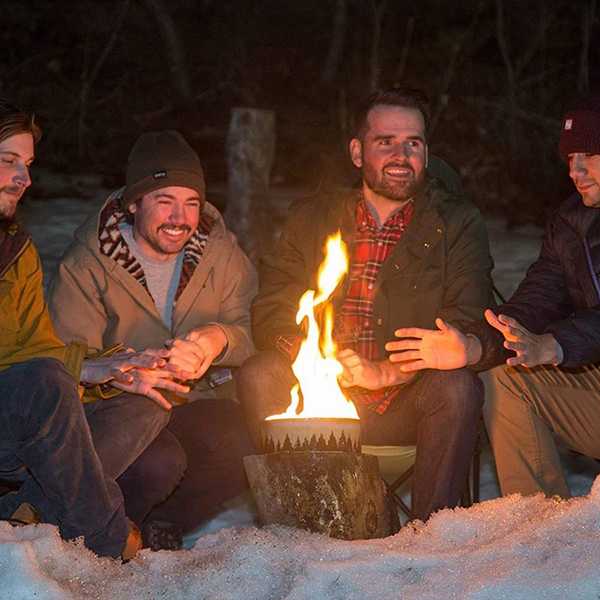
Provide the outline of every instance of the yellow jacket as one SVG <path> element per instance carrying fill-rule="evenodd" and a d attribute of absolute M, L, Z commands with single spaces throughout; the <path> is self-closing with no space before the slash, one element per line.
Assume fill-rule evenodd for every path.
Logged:
<path fill-rule="evenodd" d="M 13 365 L 35 358 L 46 357 L 60 360 L 79 383 L 81 366 L 86 353 L 86 345 L 77 342 L 66 345 L 59 339 L 54 330 L 44 297 L 42 270 L 38 253 L 29 235 L 15 224 L 0 229 L 0 371 Z"/>

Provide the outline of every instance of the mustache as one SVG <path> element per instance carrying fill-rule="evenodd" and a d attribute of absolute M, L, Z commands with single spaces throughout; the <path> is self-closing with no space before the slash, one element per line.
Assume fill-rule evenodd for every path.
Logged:
<path fill-rule="evenodd" d="M 26 189 L 22 186 L 8 185 L 10 186 L 5 186 L 1 188 L 0 187 L 0 192 L 3 192 L 15 195 L 18 194 L 22 194 L 25 190 Z"/>
<path fill-rule="evenodd" d="M 414 169 L 413 168 L 408 162 L 398 161 L 394 160 L 396 161 L 391 161 L 385 164 L 384 163 L 383 169 L 385 169 L 391 167 L 407 169 L 414 173 Z"/>
<path fill-rule="evenodd" d="M 165 223 L 158 228 L 159 230 L 166 229 L 172 229 L 181 230 L 187 232 L 191 232 L 191 227 L 187 225 L 177 225 Z"/>

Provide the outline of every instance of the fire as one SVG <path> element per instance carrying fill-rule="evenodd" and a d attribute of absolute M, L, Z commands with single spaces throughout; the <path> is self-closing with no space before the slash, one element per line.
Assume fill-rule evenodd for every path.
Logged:
<path fill-rule="evenodd" d="M 339 284 L 348 269 L 348 256 L 340 231 L 326 239 L 326 256 L 320 267 L 318 277 L 318 294 L 313 290 L 307 290 L 300 299 L 296 320 L 299 325 L 306 317 L 308 326 L 307 334 L 301 345 L 300 350 L 292 368 L 299 382 L 291 390 L 291 402 L 286 412 L 268 417 L 267 420 L 297 418 L 342 418 L 359 419 L 358 415 L 352 402 L 347 400 L 339 386 L 337 378 L 342 372 L 342 365 L 335 359 L 336 347 L 332 337 L 333 323 L 333 310 L 331 304 L 325 305 L 324 316 L 323 336 L 320 344 L 321 333 L 314 311 L 315 307 L 326 302 Z M 303 411 L 296 415 L 300 397 L 300 389 L 303 397 Z"/>

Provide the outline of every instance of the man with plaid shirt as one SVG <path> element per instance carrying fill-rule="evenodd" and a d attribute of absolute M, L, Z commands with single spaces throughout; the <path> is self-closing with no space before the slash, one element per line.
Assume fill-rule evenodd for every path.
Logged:
<path fill-rule="evenodd" d="M 417 445 L 412 494 L 413 516 L 425 520 L 436 510 L 457 505 L 466 480 L 478 432 L 483 396 L 482 385 L 476 375 L 466 369 L 451 371 L 425 371 L 416 376 L 402 372 L 399 365 L 388 360 L 384 347 L 399 327 L 432 325 L 438 315 L 456 324 L 476 318 L 493 303 L 491 277 L 492 264 L 485 227 L 477 208 L 426 173 L 428 154 L 426 141 L 427 109 L 423 93 L 408 89 L 394 89 L 374 93 L 356 115 L 356 134 L 349 144 L 352 163 L 362 171 L 362 190 L 312 199 L 294 209 L 272 254 L 265 257 L 261 265 L 260 290 L 252 309 L 254 339 L 261 352 L 245 362 L 238 379 L 238 391 L 255 443 L 259 443 L 261 421 L 268 415 L 284 411 L 289 403 L 289 390 L 295 379 L 290 368 L 303 336 L 295 321 L 299 298 L 307 288 L 315 289 L 318 268 L 323 259 L 325 239 L 339 229 L 350 251 L 349 277 L 337 289 L 332 300 L 336 317 L 334 333 L 338 347 L 338 359 L 345 368 L 339 380 L 360 413 L 363 443 L 373 445 Z"/>

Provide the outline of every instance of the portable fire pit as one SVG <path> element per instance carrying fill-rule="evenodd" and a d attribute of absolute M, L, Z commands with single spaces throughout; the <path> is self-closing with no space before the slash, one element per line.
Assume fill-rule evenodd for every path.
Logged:
<path fill-rule="evenodd" d="M 384 537 L 395 533 L 399 527 L 398 518 L 379 473 L 377 457 L 360 454 L 360 422 L 355 419 L 286 419 L 264 422 L 263 443 L 265 454 L 248 456 L 243 460 L 262 524 L 279 524 L 302 528 L 347 540 Z"/>
<path fill-rule="evenodd" d="M 333 306 L 326 303 L 348 270 L 348 255 L 339 231 L 327 239 L 325 259 L 318 270 L 318 290 L 307 290 L 300 299 L 296 322 L 305 324 L 306 337 L 302 342 L 292 368 L 298 382 L 290 391 L 290 405 L 284 413 L 270 416 L 263 422 L 262 441 L 264 454 L 245 457 L 244 464 L 262 523 L 294 526 L 344 539 L 368 539 L 390 535 L 398 530 L 398 518 L 379 473 L 377 458 L 360 453 L 360 422 L 354 405 L 345 396 L 337 381 L 344 368 L 336 359 L 336 346 L 333 340 Z M 315 314 L 315 307 L 321 307 L 322 329 Z M 302 412 L 299 407 L 302 396 Z"/>

